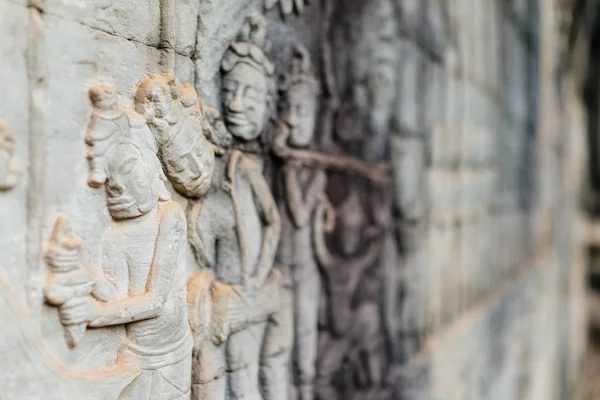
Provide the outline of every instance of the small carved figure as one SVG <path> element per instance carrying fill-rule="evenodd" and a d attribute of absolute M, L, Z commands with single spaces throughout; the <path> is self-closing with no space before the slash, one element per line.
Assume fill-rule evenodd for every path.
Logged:
<path fill-rule="evenodd" d="M 285 17 L 291 14 L 295 11 L 297 14 L 301 14 L 306 6 L 309 2 L 309 0 L 265 0 L 265 9 L 269 10 L 275 7 L 279 3 L 281 13 Z"/>
<path fill-rule="evenodd" d="M 136 366 L 143 371 L 121 394 L 122 399 L 189 398 L 190 385 L 192 340 L 186 310 L 186 223 L 183 211 L 179 205 L 170 199 L 158 170 L 156 156 L 148 149 L 129 141 L 118 141 L 105 152 L 107 179 L 105 185 L 108 209 L 114 221 L 103 238 L 103 264 L 101 268 L 82 255 L 85 251 L 84 246 L 76 246 L 68 240 L 63 247 L 50 246 L 47 255 L 48 262 L 53 270 L 74 270 L 80 266 L 87 269 L 95 281 L 91 296 L 80 297 L 78 292 L 60 306 L 60 316 L 63 326 L 86 324 L 92 328 L 126 324 L 127 337 L 117 362 Z M 56 292 L 52 287 L 46 287 L 46 293 Z"/>
<path fill-rule="evenodd" d="M 332 386 L 332 377 L 339 369 L 350 346 L 357 346 L 364 342 L 361 338 L 365 335 L 372 335 L 366 332 L 362 332 L 366 323 L 371 331 L 380 329 L 381 317 L 367 313 L 360 319 L 354 318 L 358 310 L 353 307 L 357 287 L 368 267 L 373 266 L 381 255 L 382 244 L 380 227 L 369 225 L 368 217 L 365 213 L 355 184 L 344 179 L 345 185 L 349 187 L 349 192 L 337 209 L 336 230 L 330 237 L 337 240 L 330 244 L 338 249 L 339 255 L 335 255 L 329 251 L 322 222 L 325 209 L 321 207 L 317 209 L 314 240 L 317 257 L 327 285 L 326 293 L 328 294 L 326 320 L 322 322 L 326 329 L 319 337 L 319 356 L 315 391 L 318 399 L 329 399 L 336 392 Z M 364 327 L 354 329 L 356 324 Z"/>
<path fill-rule="evenodd" d="M 214 159 L 215 151 L 220 152 L 219 141 L 212 128 L 211 122 L 216 124 L 220 117 L 218 112 L 201 104 L 194 88 L 188 82 L 182 85 L 173 74 L 152 74 L 145 78 L 138 86 L 136 94 L 136 111 L 145 117 L 154 136 L 166 174 L 176 190 L 186 197 L 200 197 L 209 189 L 215 161 Z"/>
<path fill-rule="evenodd" d="M 68 220 L 64 217 L 58 217 L 47 249 L 52 255 L 60 254 L 63 262 L 50 262 L 51 272 L 45 286 L 45 298 L 48 303 L 61 308 L 68 300 L 84 298 L 91 294 L 95 282 L 88 269 L 82 267 L 79 259 L 81 242 L 75 238 Z M 83 337 L 87 326 L 87 321 L 82 323 L 65 326 L 65 334 L 69 347 L 75 347 Z"/>
<path fill-rule="evenodd" d="M 12 130 L 8 125 L 1 121 L 0 122 L 0 190 L 9 190 L 15 187 L 19 180 L 21 172 L 13 165 L 12 160 L 14 153 L 14 145 L 15 139 Z"/>
<path fill-rule="evenodd" d="M 334 220 L 333 211 L 325 194 L 327 179 L 325 171 L 320 168 L 305 168 L 299 161 L 289 158 L 291 152 L 298 151 L 287 147 L 304 148 L 311 144 L 314 134 L 317 109 L 318 83 L 312 74 L 309 54 L 304 46 L 297 45 L 294 50 L 294 57 L 291 70 L 280 86 L 281 95 L 279 107 L 282 115 L 274 145 L 274 153 L 284 159 L 283 180 L 285 199 L 281 212 L 284 232 L 277 261 L 285 277 L 291 284 L 291 288 L 287 290 L 288 303 L 293 304 L 294 332 L 294 348 L 293 373 L 299 399 L 312 399 L 317 355 L 318 327 L 318 313 L 321 288 L 321 281 L 312 239 L 315 213 L 315 209 L 321 205 L 325 206 L 329 212 L 324 218 L 328 219 L 330 225 Z"/>
<path fill-rule="evenodd" d="M 259 372 L 265 359 L 261 359 L 262 345 L 268 318 L 272 318 L 281 305 L 279 297 L 282 281 L 272 266 L 280 235 L 280 216 L 269 187 L 257 162 L 240 151 L 228 149 L 215 163 L 212 188 L 202 197 L 191 203 L 188 212 L 190 239 L 198 263 L 202 270 L 194 275 L 188 285 L 188 301 L 194 333 L 193 399 L 260 398 Z M 227 94 L 225 100 L 225 122 L 235 141 L 246 142 L 257 138 L 263 130 L 266 119 L 268 78 L 273 74 L 273 67 L 261 48 L 267 39 L 264 23 L 259 15 L 251 15 L 243 28 L 240 42 L 233 43 L 223 60 L 224 87 Z M 283 398 L 269 396 L 268 386 L 264 391 L 267 398 Z M 203 333 L 202 326 L 209 326 L 208 331 Z"/>
<path fill-rule="evenodd" d="M 91 187 L 97 188 L 104 184 L 107 178 L 105 154 L 107 150 L 114 142 L 121 135 L 127 134 L 129 130 L 129 121 L 124 111 L 118 104 L 116 87 L 110 84 L 102 83 L 96 83 L 89 88 L 89 96 L 93 107 L 93 111 L 90 123 L 87 131 L 85 140 L 88 147 L 88 152 L 87 156 L 90 164 L 90 175 L 88 183 Z"/>

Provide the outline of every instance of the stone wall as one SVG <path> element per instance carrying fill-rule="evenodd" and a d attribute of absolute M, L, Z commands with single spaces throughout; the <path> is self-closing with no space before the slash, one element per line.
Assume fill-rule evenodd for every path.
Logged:
<path fill-rule="evenodd" d="M 584 115 L 569 76 L 559 73 L 557 11 L 549 2 L 538 0 L 332 0 L 321 1 L 255 0 L 0 0 L 0 77 L 4 87 L 0 100 L 0 118 L 14 133 L 14 152 L 0 150 L 0 271 L 0 320 L 10 321 L 6 329 L 0 327 L 0 381 L 11 398 L 60 398 L 60 389 L 85 394 L 88 382 L 103 382 L 95 389 L 98 398 L 115 398 L 123 386 L 141 373 L 117 358 L 128 339 L 124 323 L 86 330 L 79 344 L 69 347 L 59 309 L 44 291 L 53 272 L 47 256 L 57 219 L 64 216 L 97 265 L 106 260 L 106 236 L 120 221 L 109 213 L 105 191 L 90 186 L 86 139 L 94 111 L 88 90 L 99 81 L 116 87 L 119 107 L 127 111 L 130 126 L 153 127 L 151 117 L 144 120 L 136 91 L 149 74 L 170 73 L 196 90 L 205 120 L 215 109 L 221 114 L 200 130 L 216 132 L 217 164 L 231 153 L 218 125 L 230 128 L 223 61 L 254 11 L 264 17 L 267 41 L 259 46 L 260 65 L 270 69 L 262 57 L 270 59 L 275 71 L 269 87 L 262 138 L 232 144 L 259 165 L 280 212 L 267 207 L 258 214 L 278 214 L 283 231 L 274 265 L 286 278 L 281 287 L 295 286 L 291 300 L 282 295 L 279 303 L 294 310 L 296 345 L 282 344 L 291 359 L 282 362 L 292 370 L 290 398 L 311 398 L 303 389 L 319 398 L 452 399 L 566 399 L 576 380 L 585 343 L 584 258 L 581 252 L 581 224 L 577 210 L 583 155 Z M 318 97 L 314 138 L 307 146 L 310 159 L 293 164 L 275 148 L 284 113 L 287 88 L 280 78 L 296 73 L 313 82 Z M 284 168 L 308 165 L 326 178 L 317 199 L 336 211 L 335 227 L 324 235 L 325 259 L 313 248 L 314 232 L 304 237 L 293 213 Z M 198 228 L 200 235 L 240 210 L 217 207 L 206 226 L 189 222 L 189 213 L 209 195 L 190 195 L 176 186 L 168 165 L 170 153 L 157 145 L 163 179 L 177 207 L 188 214 L 188 232 Z M 191 237 L 184 253 L 187 275 L 193 283 L 206 268 Z M 293 274 L 296 264 L 314 266 L 315 285 Z M 310 68 L 292 69 L 298 43 L 305 47 Z M 236 234 L 251 245 L 264 236 L 249 224 Z M 309 334 L 298 328 L 303 307 L 315 309 Z M 244 254 L 241 242 L 212 259 Z M 218 275 L 211 293 L 231 281 Z M 138 241 L 127 234 L 108 246 Z M 212 389 L 194 398 L 220 399 Z M 315 340 L 306 347 L 296 344 L 304 335 Z M 272 314 L 266 323 L 287 324 Z M 264 398 L 279 398 L 261 386 Z M 195 337 L 194 358 L 203 341 Z M 313 360 L 295 354 L 316 352 Z M 108 383 L 97 376 L 107 368 Z M 313 367 L 294 369 L 304 361 Z M 219 180 L 208 194 L 222 188 Z M 268 242 L 258 252 L 267 252 Z"/>

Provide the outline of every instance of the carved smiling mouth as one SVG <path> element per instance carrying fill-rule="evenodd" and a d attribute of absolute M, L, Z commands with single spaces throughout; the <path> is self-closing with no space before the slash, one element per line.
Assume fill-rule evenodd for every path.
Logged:
<path fill-rule="evenodd" d="M 248 123 L 247 119 L 246 119 L 244 114 L 238 113 L 231 113 L 231 112 L 226 115 L 226 121 L 230 124 L 234 125 L 239 126 L 247 125 Z"/>

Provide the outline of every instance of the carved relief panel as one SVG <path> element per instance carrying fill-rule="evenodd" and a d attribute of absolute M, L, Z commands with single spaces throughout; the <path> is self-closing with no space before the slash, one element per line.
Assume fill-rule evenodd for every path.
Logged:
<path fill-rule="evenodd" d="M 397 300 L 398 244 L 392 214 L 392 180 L 387 159 L 396 98 L 394 5 L 384 0 L 366 9 L 356 9 L 345 2 L 314 4 L 301 0 L 267 0 L 261 6 L 268 17 L 252 11 L 249 1 L 236 21 L 239 32 L 218 37 L 223 50 L 201 60 L 203 41 L 211 40 L 208 18 L 225 13 L 219 5 L 199 7 L 196 52 L 169 47 L 176 30 L 169 30 L 169 7 L 165 8 L 157 48 L 152 37 L 143 46 L 144 73 L 112 69 L 95 60 L 78 89 L 80 117 L 68 122 L 78 129 L 76 175 L 86 175 L 82 183 L 64 182 L 70 197 L 53 196 L 44 217 L 49 227 L 40 228 L 39 269 L 32 272 L 31 298 L 27 307 L 44 316 L 46 327 L 24 338 L 34 353 L 49 353 L 44 362 L 64 376 L 68 393 L 79 393 L 87 387 L 78 380 L 107 381 L 97 389 L 99 398 L 290 399 L 391 398 L 389 379 L 397 348 L 393 336 Z M 18 183 L 19 173 L 12 162 L 14 137 L 0 124 L 0 190 L 8 190 Z M 91 362 L 91 340 L 105 341 L 117 350 L 97 367 Z M 321 28 L 303 37 L 272 34 L 311 21 L 317 15 Z M 216 96 L 204 85 L 205 67 L 219 58 L 210 83 L 219 90 Z M 347 12 L 346 19 L 355 17 L 364 12 L 350 28 L 332 16 Z M 354 28 L 360 33 L 344 48 L 339 40 Z M 87 228 L 84 215 L 92 204 L 95 208 Z M 34 321 L 14 319 L 15 327 L 31 325 Z M 371 24 L 379 27 L 375 35 L 365 36 Z M 102 26 L 115 37 L 122 30 Z M 186 82 L 179 77 L 193 75 L 195 82 Z M 77 29 L 88 29 L 78 20 Z M 111 5 L 98 7 L 104 13 Z"/>

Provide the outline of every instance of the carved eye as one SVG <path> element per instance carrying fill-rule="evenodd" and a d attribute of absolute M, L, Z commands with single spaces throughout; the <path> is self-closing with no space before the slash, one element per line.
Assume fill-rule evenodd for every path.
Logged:
<path fill-rule="evenodd" d="M 237 87 L 237 83 L 233 80 L 229 79 L 225 79 L 223 82 L 223 88 L 224 90 L 233 92 L 235 91 Z"/>
<path fill-rule="evenodd" d="M 128 158 L 122 165 L 120 169 L 120 172 L 124 174 L 128 174 L 132 172 L 135 166 L 137 160 L 133 158 Z"/>
<path fill-rule="evenodd" d="M 298 105 L 296 109 L 296 112 L 298 116 L 302 116 L 303 117 L 308 115 L 308 108 L 303 105 Z"/>
<path fill-rule="evenodd" d="M 247 98 L 250 98 L 255 100 L 258 99 L 259 95 L 258 91 L 254 88 L 249 86 L 246 88 L 244 93 Z"/>
<path fill-rule="evenodd" d="M 186 167 L 188 159 L 188 155 L 185 155 L 173 161 L 169 162 L 174 172 L 179 173 L 184 171 Z"/>

